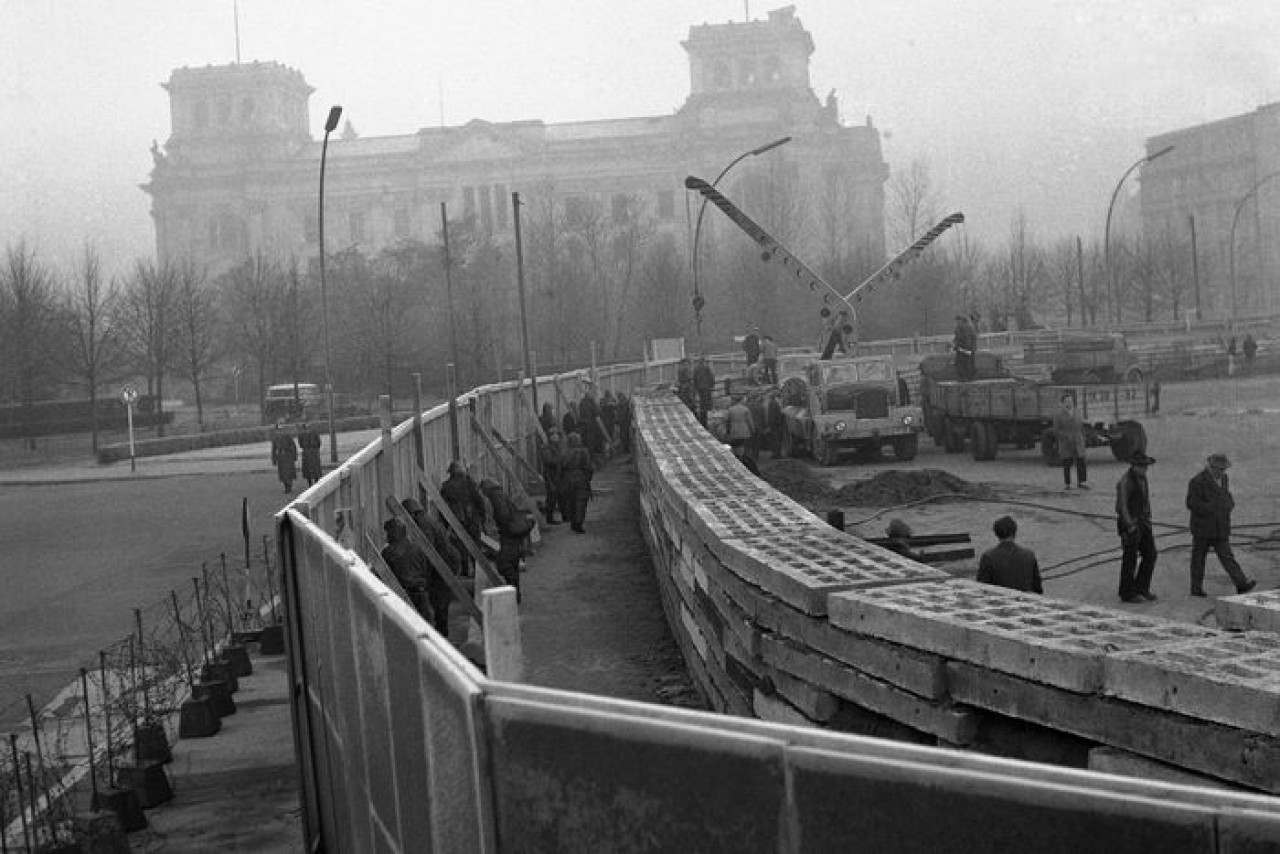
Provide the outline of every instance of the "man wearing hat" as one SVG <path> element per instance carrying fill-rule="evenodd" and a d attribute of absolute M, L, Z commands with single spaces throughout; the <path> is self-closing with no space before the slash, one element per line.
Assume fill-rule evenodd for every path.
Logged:
<path fill-rule="evenodd" d="M 1119 597 L 1126 603 L 1143 603 L 1158 598 L 1149 590 L 1157 558 L 1152 525 L 1147 469 L 1156 460 L 1140 450 L 1134 452 L 1129 459 L 1130 467 L 1117 483 L 1116 511 L 1118 532 L 1122 542 L 1122 555 L 1119 584 Z"/>
<path fill-rule="evenodd" d="M 1234 504 L 1226 471 L 1231 466 L 1228 457 L 1221 452 L 1208 455 L 1205 468 L 1189 480 L 1185 504 L 1190 512 L 1190 531 L 1193 539 L 1190 566 L 1192 596 L 1205 597 L 1203 582 L 1207 552 L 1211 547 L 1217 555 L 1222 566 L 1233 582 L 1238 593 L 1248 592 L 1256 586 L 1256 581 L 1247 578 L 1234 556 L 1230 543 L 1230 519 Z"/>

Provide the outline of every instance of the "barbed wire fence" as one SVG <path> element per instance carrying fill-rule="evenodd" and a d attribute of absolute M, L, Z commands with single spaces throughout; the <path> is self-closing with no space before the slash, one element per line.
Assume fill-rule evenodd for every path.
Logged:
<path fill-rule="evenodd" d="M 133 630 L 81 664 L 78 676 L 40 710 L 31 693 L 0 700 L 0 721 L 15 722 L 0 751 L 0 854 L 80 850 L 81 843 L 95 834 L 139 830 L 147 825 L 145 810 L 171 799 L 175 784 L 165 766 L 173 760 L 171 746 L 180 737 L 207 737 L 219 731 L 221 717 L 234 712 L 233 694 L 239 678 L 253 669 L 244 644 L 256 639 L 261 630 L 281 623 L 273 542 L 264 534 L 260 555 L 245 550 L 244 561 L 231 561 L 225 552 L 193 569 L 190 579 L 163 597 L 132 610 Z"/>

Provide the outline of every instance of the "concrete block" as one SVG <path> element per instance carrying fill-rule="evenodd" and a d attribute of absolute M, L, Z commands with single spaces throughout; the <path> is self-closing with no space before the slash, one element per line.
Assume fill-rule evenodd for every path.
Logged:
<path fill-rule="evenodd" d="M 1172 645 L 1114 653 L 1107 657 L 1105 693 L 1123 699 L 1274 736 L 1280 736 L 1280 636 L 1260 631 L 1240 634 L 1223 634 Z"/>
<path fill-rule="evenodd" d="M 804 713 L 790 704 L 785 699 L 775 694 L 771 695 L 758 690 L 752 693 L 752 710 L 754 715 L 762 720 L 795 726 L 810 727 L 815 726 L 815 722 L 806 717 Z"/>
<path fill-rule="evenodd" d="M 958 580 L 940 584 L 903 585 L 831 595 L 831 623 L 837 627 L 899 643 L 1082 693 L 1099 692 L 1103 683 L 1103 658 L 1114 651 L 1147 649 L 1220 634 L 1204 627 L 1136 615 L 967 581 Z"/>
<path fill-rule="evenodd" d="M 1280 589 L 1270 589 L 1231 596 L 1221 597 L 1215 600 L 1215 612 L 1219 625 L 1226 630 L 1238 631 L 1251 630 L 1263 631 L 1280 634 Z"/>
<path fill-rule="evenodd" d="M 1078 694 L 954 661 L 947 668 L 951 696 L 958 702 L 1121 748 L 1166 763 L 1267 792 L 1280 793 L 1280 740 L 1244 730 L 1100 696 Z"/>
<path fill-rule="evenodd" d="M 946 660 L 941 656 L 836 628 L 825 618 L 809 616 L 786 606 L 776 604 L 758 611 L 759 626 L 783 636 L 854 669 L 888 682 L 927 699 L 940 699 L 946 696 Z"/>
<path fill-rule="evenodd" d="M 919 731 L 930 733 L 953 744 L 964 745 L 972 741 L 978 726 L 978 716 L 970 710 L 955 706 L 947 702 L 930 702 L 809 650 L 802 646 L 777 637 L 765 636 L 762 640 L 762 657 L 765 663 L 782 672 L 793 675 L 826 692 L 846 699 L 866 709 L 896 720 Z"/>
<path fill-rule="evenodd" d="M 934 854 L 1031 851 L 1041 854 L 1078 854 L 1085 851 L 1104 851 L 1110 854 L 1146 854 L 1153 851 L 1215 851 L 1215 813 L 1211 809 L 997 774 L 805 749 L 788 750 L 800 852 L 869 851 L 885 854 L 928 851 Z"/>
<path fill-rule="evenodd" d="M 1153 781 L 1211 788 L 1227 788 L 1223 782 L 1215 778 L 1195 773 L 1118 748 L 1103 746 L 1089 750 L 1088 765 L 1089 770 Z"/>
<path fill-rule="evenodd" d="M 711 659 L 711 654 L 707 640 L 687 606 L 682 605 L 680 610 L 681 624 L 684 635 L 696 651 L 697 655 L 705 661 Z"/>
<path fill-rule="evenodd" d="M 803 713 L 807 719 L 820 723 L 828 722 L 839 710 L 841 705 L 840 700 L 823 688 L 790 674 L 775 669 L 770 678 L 778 695 Z"/>
<path fill-rule="evenodd" d="M 774 536 L 782 532 L 799 527 L 817 527 L 823 524 L 812 513 L 771 490 L 743 497 L 721 500 L 700 502 L 692 506 L 689 522 L 702 540 L 708 544 L 729 539 L 747 539 Z"/>
<path fill-rule="evenodd" d="M 825 525 L 795 526 L 772 535 L 730 539 L 710 544 L 711 549 L 729 569 L 746 580 L 772 593 L 804 613 L 821 616 L 827 613 L 826 595 L 834 592 L 924 581 L 941 581 L 950 578 L 945 572 L 900 557 Z"/>

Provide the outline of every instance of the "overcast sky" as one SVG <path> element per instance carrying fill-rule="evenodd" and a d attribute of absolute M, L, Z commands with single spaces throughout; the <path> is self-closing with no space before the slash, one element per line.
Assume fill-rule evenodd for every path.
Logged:
<path fill-rule="evenodd" d="M 1280 96 L 1280 2 L 1155 0 L 799 0 L 796 13 L 815 40 L 810 79 L 819 99 L 836 89 L 846 123 L 861 124 L 868 115 L 882 132 L 891 169 L 921 157 L 930 163 L 945 208 L 964 211 L 975 237 L 999 242 L 1019 207 L 1043 240 L 1070 233 L 1099 238 L 1111 190 L 1150 135 L 1250 111 Z M 373 0 L 369 2 L 238 0 L 241 60 L 276 60 L 300 70 L 316 91 L 311 100 L 313 133 L 318 139 L 328 105 L 339 103 L 362 136 L 407 133 L 426 125 L 529 119 L 556 121 L 668 114 L 681 106 L 690 85 L 682 42 L 693 24 L 759 18 L 783 3 L 734 0 L 468 0 Z M 0 233 L 6 246 L 23 237 L 60 268 L 87 238 L 97 242 L 110 265 L 153 250 L 148 197 L 137 187 L 149 178 L 151 140 L 166 141 L 169 129 L 167 93 L 160 87 L 174 68 L 236 60 L 233 0 L 0 0 Z"/>

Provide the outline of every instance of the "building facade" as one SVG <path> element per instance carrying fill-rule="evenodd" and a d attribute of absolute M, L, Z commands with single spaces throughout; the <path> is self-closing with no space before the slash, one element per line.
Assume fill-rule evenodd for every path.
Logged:
<path fill-rule="evenodd" d="M 793 140 L 774 155 L 800 194 L 814 194 L 811 208 L 828 216 L 824 248 L 819 246 L 817 225 L 803 230 L 814 251 L 856 248 L 876 259 L 884 255 L 883 187 L 888 175 L 875 127 L 841 125 L 834 93 L 821 103 L 810 88 L 809 63 L 814 41 L 789 6 L 760 20 L 692 27 L 686 41 L 691 87 L 684 105 L 671 115 L 551 124 L 536 120 L 496 123 L 476 119 L 460 126 L 424 128 L 404 135 L 360 138 L 347 126 L 329 139 L 326 163 L 325 214 L 326 250 L 373 252 L 403 240 L 438 241 L 441 203 L 446 203 L 450 219 L 465 218 L 500 238 L 512 230 L 511 194 L 553 193 L 570 215 L 575 202 L 591 198 L 616 217 L 626 215 L 629 200 L 638 200 L 649 214 L 675 232 L 688 229 L 683 181 L 689 173 L 710 179 L 738 155 L 785 135 Z M 158 257 L 163 261 L 189 257 L 215 274 L 258 252 L 309 260 L 319 255 L 317 194 L 321 145 L 306 126 L 311 89 L 300 72 L 273 61 L 176 69 L 166 85 L 171 105 L 171 134 L 162 147 L 153 147 L 154 168 L 144 190 L 151 196 Z"/>
<path fill-rule="evenodd" d="M 1280 285 L 1280 178 L 1280 103 L 1272 103 L 1245 114 L 1154 136 L 1146 141 L 1148 156 L 1173 145 L 1173 151 L 1142 166 L 1140 200 L 1144 241 L 1156 245 L 1172 240 L 1189 248 L 1194 230 L 1195 259 L 1194 270 L 1200 286 L 1200 316 L 1206 319 L 1230 319 L 1277 312 L 1277 289 Z"/>

